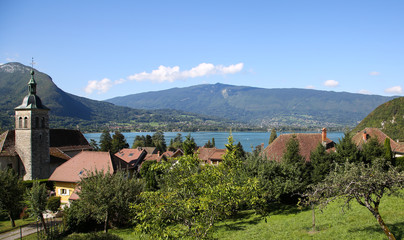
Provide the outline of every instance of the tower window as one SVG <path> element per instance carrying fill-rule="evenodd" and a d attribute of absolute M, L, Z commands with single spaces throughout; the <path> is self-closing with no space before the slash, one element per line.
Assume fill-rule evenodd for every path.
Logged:
<path fill-rule="evenodd" d="M 18 122 L 18 128 L 22 128 L 22 117 L 19 117 Z"/>
<path fill-rule="evenodd" d="M 24 128 L 27 128 L 28 126 L 28 119 L 26 116 L 24 119 Z"/>
<path fill-rule="evenodd" d="M 35 128 L 39 128 L 39 119 L 37 116 L 35 119 Z"/>
<path fill-rule="evenodd" d="M 43 117 L 41 121 L 41 127 L 44 128 L 45 128 L 45 118 Z"/>

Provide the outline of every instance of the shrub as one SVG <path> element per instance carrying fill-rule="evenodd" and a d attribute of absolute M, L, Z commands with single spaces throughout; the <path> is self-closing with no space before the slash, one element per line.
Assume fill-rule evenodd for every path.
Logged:
<path fill-rule="evenodd" d="M 46 208 L 51 211 L 54 212 L 55 212 L 59 209 L 61 202 L 61 198 L 59 197 L 53 196 L 48 199 Z"/>

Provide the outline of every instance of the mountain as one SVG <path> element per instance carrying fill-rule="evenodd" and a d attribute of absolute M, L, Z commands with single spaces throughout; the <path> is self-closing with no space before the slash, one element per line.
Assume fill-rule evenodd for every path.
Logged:
<path fill-rule="evenodd" d="M 360 122 L 356 128 L 351 132 L 355 133 L 362 130 L 367 127 L 372 127 L 379 128 L 385 133 L 393 139 L 400 139 L 400 141 L 404 141 L 404 97 L 400 97 L 392 100 L 383 104 L 379 106 Z"/>
<path fill-rule="evenodd" d="M 200 127 L 213 130 L 217 130 L 227 124 L 226 120 L 173 110 L 144 110 L 118 106 L 107 102 L 93 100 L 67 93 L 57 87 L 49 76 L 44 73 L 35 70 L 35 79 L 37 83 L 37 94 L 41 99 L 43 104 L 50 109 L 50 121 L 51 127 L 74 128 L 78 126 L 83 130 L 99 130 L 106 126 L 113 127 L 119 127 L 131 130 L 155 131 L 156 129 L 169 130 L 176 128 L 189 131 L 196 130 Z M 14 108 L 21 104 L 24 97 L 28 92 L 27 84 L 31 76 L 30 74 L 31 68 L 19 63 L 7 63 L 0 66 L 0 110 L 0 127 L 3 129 L 9 129 L 14 127 Z"/>
<path fill-rule="evenodd" d="M 206 84 L 183 88 L 176 88 L 160 91 L 142 93 L 113 98 L 106 101 L 122 106 L 145 109 L 152 109 L 167 108 L 227 118 L 234 120 L 267 126 L 283 126 L 287 125 L 300 126 L 354 126 L 379 105 L 394 98 L 374 95 L 355 94 L 344 92 L 335 92 L 304 89 L 269 89 L 219 84 Z"/>

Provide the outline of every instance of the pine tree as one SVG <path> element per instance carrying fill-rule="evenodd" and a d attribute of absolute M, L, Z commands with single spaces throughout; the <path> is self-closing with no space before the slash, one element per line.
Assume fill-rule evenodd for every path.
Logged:
<path fill-rule="evenodd" d="M 390 139 L 388 138 L 386 138 L 384 143 L 385 155 L 385 160 L 391 162 L 393 157 L 392 156 L 392 152 L 390 143 Z"/>
<path fill-rule="evenodd" d="M 101 135 L 100 140 L 100 151 L 105 151 L 103 152 L 110 151 L 111 151 L 112 143 L 112 139 L 110 134 L 108 130 L 105 129 Z"/>
<path fill-rule="evenodd" d="M 277 137 L 277 133 L 275 129 L 276 128 L 272 128 L 268 144 L 271 144 Z"/>
<path fill-rule="evenodd" d="M 115 131 L 115 133 L 112 138 L 111 147 L 111 151 L 113 154 L 118 152 L 122 149 L 125 148 L 129 148 L 129 145 L 126 140 L 123 134 L 118 131 Z"/>
<path fill-rule="evenodd" d="M 193 155 L 195 150 L 197 146 L 193 137 L 189 134 L 186 138 L 182 145 L 183 145 L 184 156 L 185 155 Z"/>

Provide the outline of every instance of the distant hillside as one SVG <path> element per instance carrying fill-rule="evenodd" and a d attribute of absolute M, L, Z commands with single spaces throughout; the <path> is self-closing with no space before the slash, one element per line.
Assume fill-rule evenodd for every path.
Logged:
<path fill-rule="evenodd" d="M 399 139 L 404 142 L 404 97 L 400 97 L 392 100 L 383 104 L 378 107 L 373 111 L 365 118 L 361 122 L 352 132 L 360 131 L 367 127 L 372 127 L 379 128 L 394 140 Z"/>
<path fill-rule="evenodd" d="M 283 126 L 287 125 L 300 126 L 350 126 L 354 126 L 379 105 L 394 98 L 391 97 L 357 94 L 342 92 L 334 92 L 303 89 L 269 89 L 219 84 L 208 84 L 182 88 L 175 88 L 161 91 L 149 92 L 113 98 L 106 101 L 122 106 L 145 109 L 151 109 L 168 108 L 203 114 L 229 118 L 234 120 L 269 126 Z"/>
<path fill-rule="evenodd" d="M 148 130 L 152 131 L 158 129 L 170 130 L 173 129 L 190 130 L 188 131 L 196 130 L 200 127 L 213 130 L 217 130 L 225 125 L 226 121 L 215 117 L 210 117 L 194 114 L 186 113 L 182 111 L 164 110 L 156 110 L 150 111 L 118 106 L 106 102 L 98 101 L 76 96 L 65 92 L 56 86 L 48 75 L 35 70 L 35 79 L 38 85 L 37 90 L 37 94 L 45 105 L 52 110 L 50 111 L 51 127 L 76 128 L 78 125 L 81 129 L 88 130 L 98 130 L 105 126 L 115 127 L 119 126 L 130 130 Z M 31 68 L 19 63 L 7 63 L 0 66 L 0 126 L 3 130 L 13 128 L 14 126 L 14 108 L 22 103 L 24 96 L 28 93 L 27 84 L 30 78 L 30 74 Z"/>

